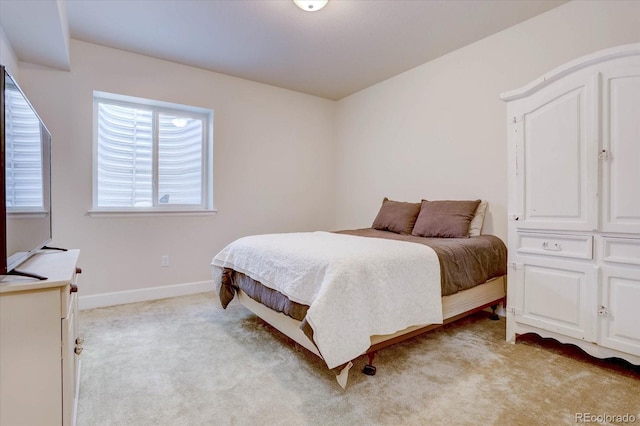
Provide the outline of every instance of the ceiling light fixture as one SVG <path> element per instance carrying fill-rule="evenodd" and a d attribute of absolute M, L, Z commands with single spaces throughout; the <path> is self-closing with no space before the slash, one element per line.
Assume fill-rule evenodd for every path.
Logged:
<path fill-rule="evenodd" d="M 328 0 L 293 0 L 294 2 L 300 9 L 311 12 L 321 10 L 328 2 Z"/>

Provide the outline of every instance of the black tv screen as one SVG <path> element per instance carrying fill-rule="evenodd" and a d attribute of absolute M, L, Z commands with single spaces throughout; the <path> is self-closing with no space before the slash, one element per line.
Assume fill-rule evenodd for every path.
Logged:
<path fill-rule="evenodd" d="M 50 172 L 51 154 L 51 137 L 50 133 L 16 82 L 4 67 L 0 65 L 1 90 L 0 103 L 0 224 L 3 234 L 0 244 L 0 275 L 5 275 L 13 271 L 29 257 L 49 243 L 52 237 L 51 206 L 51 176 Z"/>

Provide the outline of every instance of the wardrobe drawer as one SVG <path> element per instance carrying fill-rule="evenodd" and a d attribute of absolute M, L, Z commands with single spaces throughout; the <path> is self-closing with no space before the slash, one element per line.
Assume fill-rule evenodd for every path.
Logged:
<path fill-rule="evenodd" d="M 590 235 L 574 235 L 552 234 L 526 233 L 521 232 L 518 233 L 517 250 L 518 253 L 536 254 L 552 256 L 565 257 L 584 259 L 593 259 L 593 237 Z"/>
<path fill-rule="evenodd" d="M 635 265 L 640 265 L 640 239 L 631 239 L 607 237 L 603 237 L 603 259 L 605 262 L 626 264 Z"/>

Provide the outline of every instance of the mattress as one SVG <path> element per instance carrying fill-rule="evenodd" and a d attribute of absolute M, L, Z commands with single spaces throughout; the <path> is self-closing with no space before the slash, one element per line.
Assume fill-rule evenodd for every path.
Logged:
<path fill-rule="evenodd" d="M 429 246 L 436 252 L 440 265 L 442 296 L 449 296 L 507 274 L 507 249 L 501 239 L 492 235 L 484 235 L 468 238 L 428 238 L 377 230 L 372 228 L 361 229 L 337 231 L 337 233 L 370 238 L 380 238 L 412 242 Z M 225 267 L 222 276 L 222 283 L 219 296 L 223 307 L 227 306 L 235 296 L 237 289 L 241 289 L 247 296 L 273 310 L 284 314 L 303 323 L 301 327 L 308 337 L 312 339 L 312 332 L 305 319 L 309 306 L 294 302 L 278 291 L 268 287 L 240 272 Z"/>
<path fill-rule="evenodd" d="M 379 238 L 406 241 L 426 245 L 432 248 L 439 258 L 442 296 L 449 296 L 463 290 L 475 287 L 492 279 L 507 274 L 507 253 L 506 246 L 498 237 L 491 235 L 484 235 L 468 238 L 428 238 L 377 230 L 370 228 L 338 231 L 339 233 L 371 238 Z M 242 289 L 248 296 L 271 309 L 284 314 L 304 323 L 304 319 L 309 306 L 293 302 L 277 291 L 266 286 L 242 273 L 226 268 L 223 272 L 221 289 L 219 294 L 222 305 L 226 307 L 236 294 L 236 289 Z"/>

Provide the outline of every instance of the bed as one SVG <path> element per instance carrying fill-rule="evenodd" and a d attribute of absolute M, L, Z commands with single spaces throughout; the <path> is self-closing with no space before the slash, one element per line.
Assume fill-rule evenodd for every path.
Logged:
<path fill-rule="evenodd" d="M 328 232 L 311 232 L 247 236 L 232 242 L 212 259 L 212 272 L 221 304 L 225 308 L 234 298 L 266 322 L 324 360 L 330 369 L 337 369 L 338 383 L 344 387 L 354 358 L 366 354 L 370 360 L 363 372 L 375 375 L 374 354 L 382 348 L 433 329 L 488 307 L 495 307 L 504 300 L 506 281 L 506 247 L 498 237 L 480 234 L 487 204 L 480 201 L 426 201 L 411 203 L 392 201 L 385 198 L 371 228 Z"/>

